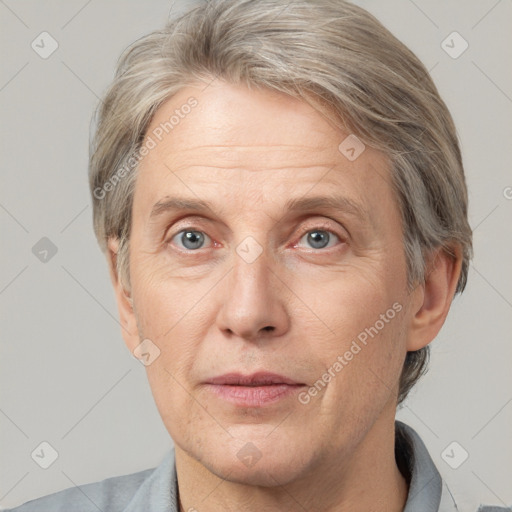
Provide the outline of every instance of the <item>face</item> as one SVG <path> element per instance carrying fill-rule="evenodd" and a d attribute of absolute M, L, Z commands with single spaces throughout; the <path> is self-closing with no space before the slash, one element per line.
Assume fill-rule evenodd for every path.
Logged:
<path fill-rule="evenodd" d="M 124 336 L 131 351 L 146 338 L 161 354 L 145 368 L 157 406 L 180 455 L 190 457 L 218 476 L 240 482 L 267 485 L 290 482 L 318 469 L 321 465 L 352 456 L 365 435 L 384 418 L 394 418 L 398 381 L 406 351 L 410 313 L 399 211 L 392 191 L 389 165 L 383 154 L 369 148 L 354 147 L 354 139 L 328 122 L 308 104 L 275 92 L 254 90 L 215 82 L 204 90 L 203 86 L 185 88 L 158 109 L 147 132 L 156 144 L 142 160 L 135 188 L 130 254 L 131 295 L 134 307 L 132 336 Z M 161 130 L 174 113 L 173 128 Z M 184 107 L 192 96 L 197 103 L 191 108 Z"/>

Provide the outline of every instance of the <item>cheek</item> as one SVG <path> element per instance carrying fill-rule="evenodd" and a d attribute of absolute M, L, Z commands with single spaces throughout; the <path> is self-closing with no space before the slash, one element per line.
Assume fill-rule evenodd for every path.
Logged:
<path fill-rule="evenodd" d="M 177 445 L 191 449 L 201 456 L 208 458 L 208 451 L 213 449 L 210 440 L 214 438 L 217 444 L 222 442 L 229 443 L 230 437 L 216 419 L 217 413 L 215 409 L 210 413 L 211 404 L 200 396 L 191 384 L 190 379 L 190 368 L 197 359 L 196 348 L 191 348 L 181 344 L 177 339 L 173 338 L 164 346 L 160 357 L 146 368 L 149 385 L 158 411 L 170 436 Z"/>
<path fill-rule="evenodd" d="M 158 339 L 165 339 L 172 335 L 174 331 L 179 330 L 189 314 L 193 316 L 193 310 L 199 299 L 197 283 L 188 283 L 179 278 L 171 278 L 164 276 L 159 272 L 153 270 L 151 261 L 139 263 L 133 273 L 132 287 L 134 303 L 140 328 L 146 337 L 154 337 Z"/>
<path fill-rule="evenodd" d="M 293 289 L 304 305 L 298 304 L 299 308 L 304 309 L 304 314 L 296 315 L 299 324 L 303 323 L 306 329 L 314 329 L 316 342 L 326 347 L 332 346 L 333 341 L 337 340 L 346 342 L 358 336 L 364 329 L 373 325 L 383 313 L 390 309 L 400 296 L 396 282 L 386 282 L 383 278 L 386 274 L 382 266 L 375 265 L 357 268 L 353 265 L 328 273 L 318 273 L 296 282 Z M 333 347 L 339 349 L 343 349 L 343 344 Z M 300 319 L 309 318 L 308 322 Z"/>
<path fill-rule="evenodd" d="M 354 326 L 352 332 L 354 333 L 348 340 L 344 340 L 344 347 L 341 356 L 342 370 L 337 374 L 342 378 L 336 378 L 330 394 L 331 401 L 348 400 L 351 404 L 348 409 L 356 412 L 356 416 L 360 416 L 364 413 L 363 409 L 378 411 L 393 396 L 398 392 L 398 383 L 406 351 L 405 345 L 403 309 L 397 313 L 401 306 L 398 302 L 394 302 L 391 307 L 379 308 L 374 312 L 368 314 L 367 320 L 363 322 L 362 327 Z M 331 360 L 340 360 L 332 354 Z"/>
<path fill-rule="evenodd" d="M 195 361 L 204 322 L 200 320 L 202 308 L 200 301 L 201 293 L 197 291 L 193 283 L 189 286 L 180 279 L 170 280 L 164 280 L 153 278 L 151 274 L 140 273 L 133 283 L 133 295 L 140 338 L 149 339 L 161 350 L 159 356 L 150 366 L 146 367 L 149 381 L 155 394 L 162 392 L 163 397 L 170 403 L 185 385 L 187 376 Z"/>
<path fill-rule="evenodd" d="M 179 432 L 176 431 L 179 427 L 180 422 L 176 422 L 176 418 L 183 417 L 183 410 L 191 411 L 191 404 L 187 402 L 188 396 L 183 390 L 184 384 L 181 377 L 174 372 L 172 368 L 169 368 L 164 359 L 165 353 L 150 366 L 146 368 L 149 385 L 156 405 L 164 424 L 168 430 L 171 437 L 179 436 Z"/>
<path fill-rule="evenodd" d="M 333 375 L 326 398 L 328 403 L 352 396 L 354 405 L 381 400 L 392 391 L 399 377 L 405 352 L 404 319 L 405 312 L 401 281 L 384 278 L 387 274 L 381 269 L 373 267 L 371 272 L 349 270 L 332 276 L 332 278 L 314 286 L 310 284 L 302 288 L 301 293 L 308 297 L 308 307 L 318 315 L 313 322 L 303 322 L 311 355 L 321 364 L 326 379 Z M 320 373 L 316 378 L 324 377 Z"/>

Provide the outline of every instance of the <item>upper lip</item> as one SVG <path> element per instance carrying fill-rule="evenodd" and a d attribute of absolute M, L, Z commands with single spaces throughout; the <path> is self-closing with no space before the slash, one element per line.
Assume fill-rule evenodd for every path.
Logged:
<path fill-rule="evenodd" d="M 223 385 L 230 385 L 249 386 L 286 384 L 289 385 L 300 385 L 304 384 L 279 374 L 262 371 L 250 374 L 229 373 L 216 377 L 207 380 L 206 384 Z"/>

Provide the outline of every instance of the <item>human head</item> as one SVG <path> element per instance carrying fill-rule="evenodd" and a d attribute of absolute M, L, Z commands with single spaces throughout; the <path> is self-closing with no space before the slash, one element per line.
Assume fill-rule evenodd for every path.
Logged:
<path fill-rule="evenodd" d="M 90 180 L 93 197 L 95 231 L 101 247 L 106 251 L 108 239 L 119 239 L 118 272 L 126 287 L 130 289 L 129 256 L 133 199 L 140 153 L 150 123 L 159 107 L 187 86 L 199 82 L 206 84 L 216 78 L 231 84 L 240 84 L 280 92 L 308 103 L 347 133 L 356 135 L 366 146 L 382 152 L 389 159 L 393 186 L 402 221 L 402 232 L 409 290 L 414 289 L 425 277 L 427 256 L 439 246 L 451 254 L 458 247 L 463 258 L 456 292 L 464 290 L 471 253 L 471 231 L 467 219 L 467 196 L 460 152 L 452 119 L 425 68 L 413 54 L 368 13 L 357 6 L 336 0 L 295 1 L 283 9 L 282 3 L 270 0 L 248 1 L 220 0 L 206 4 L 169 23 L 166 27 L 136 41 L 121 58 L 115 78 L 99 110 L 98 123 L 91 150 Z M 429 345 L 407 354 L 400 380 L 398 403 L 402 402 L 411 388 L 424 371 Z"/>

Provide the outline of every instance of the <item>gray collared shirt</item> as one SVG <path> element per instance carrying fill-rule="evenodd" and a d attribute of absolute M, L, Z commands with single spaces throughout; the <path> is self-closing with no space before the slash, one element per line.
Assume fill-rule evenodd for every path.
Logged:
<path fill-rule="evenodd" d="M 14 512 L 130 512 L 179 512 L 177 479 L 173 449 L 171 449 L 158 467 L 127 475 L 110 478 L 102 481 L 70 488 L 29 502 L 10 510 Z M 396 419 L 396 435 L 395 454 L 402 459 L 404 467 L 399 469 L 407 474 L 409 485 L 409 492 L 404 512 L 460 512 L 446 484 L 442 479 L 428 452 L 426 447 L 415 430 Z M 481 506 L 477 512 L 512 512 L 512 508 Z"/>

